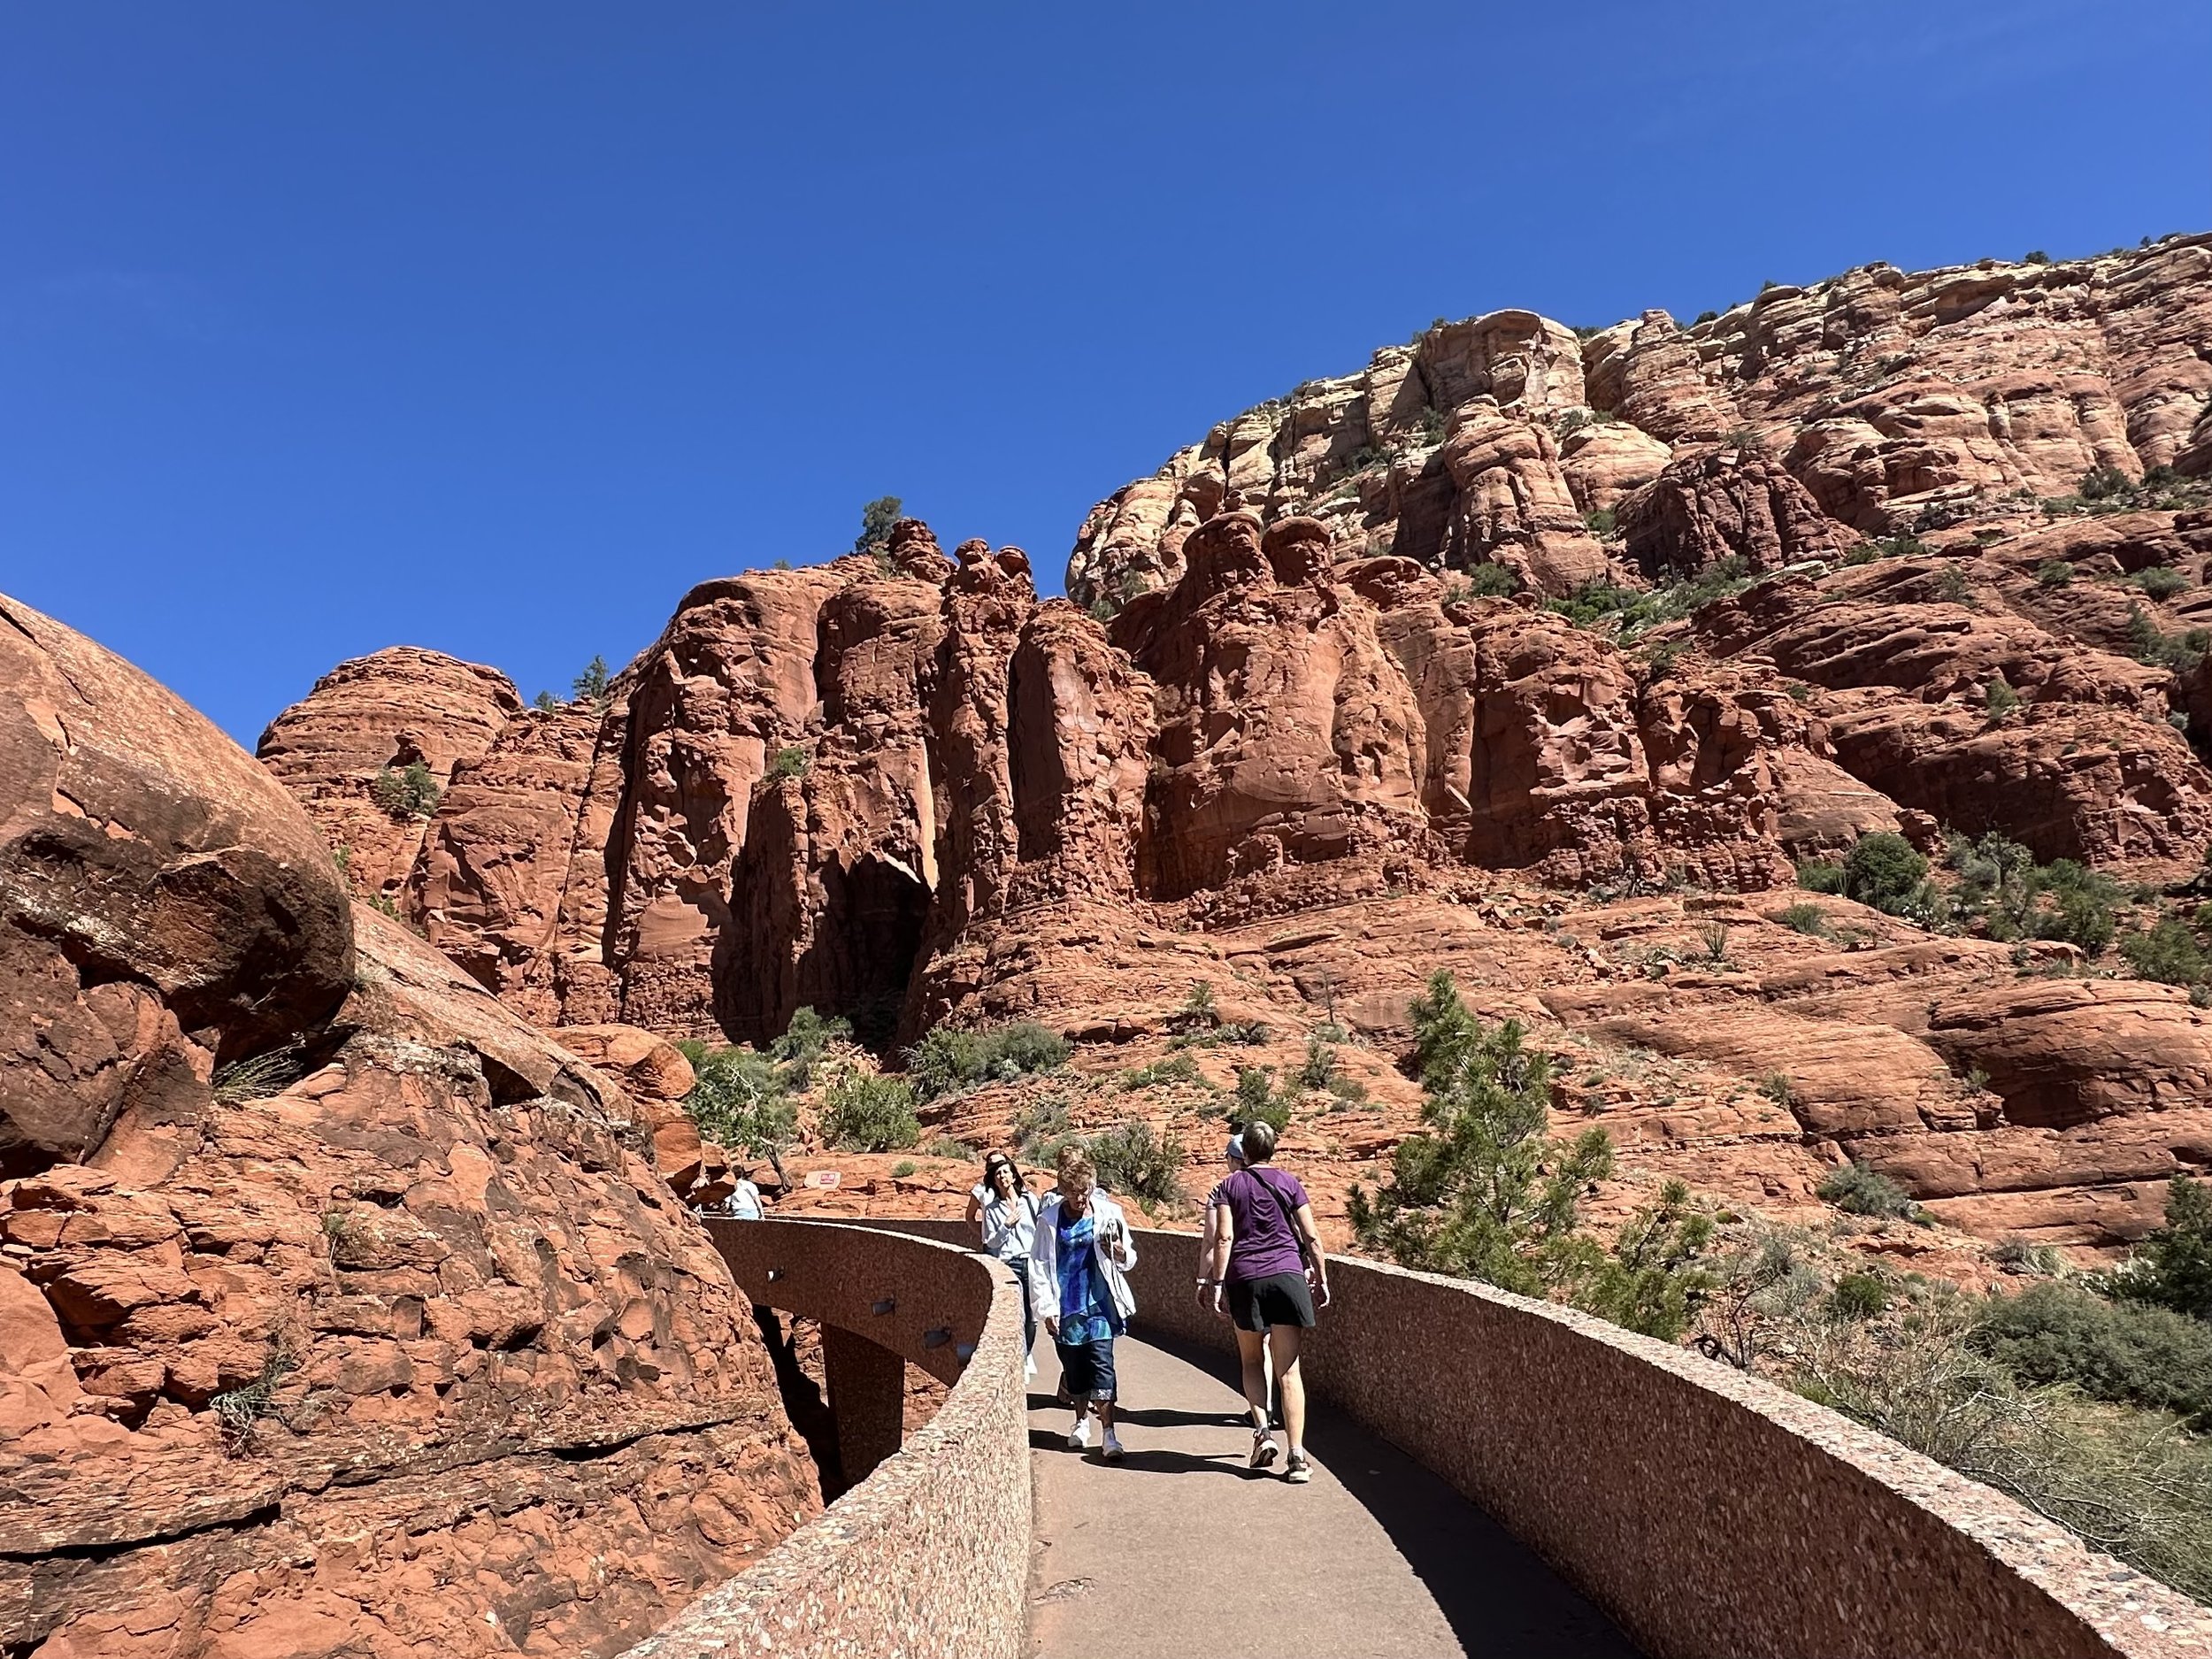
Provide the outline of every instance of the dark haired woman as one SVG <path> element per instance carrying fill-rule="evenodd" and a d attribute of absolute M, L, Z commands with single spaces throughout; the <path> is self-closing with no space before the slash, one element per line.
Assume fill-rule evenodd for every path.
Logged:
<path fill-rule="evenodd" d="M 992 1152 L 985 1159 L 982 1181 L 971 1190 L 965 1217 L 971 1225 L 979 1224 L 983 1252 L 1013 1269 L 1023 1298 L 1025 1356 L 1033 1345 L 1035 1328 L 1033 1295 L 1028 1270 L 1034 1246 L 1039 1202 L 1022 1183 L 1015 1161 L 1004 1153 Z M 1027 1361 L 1027 1374 L 1034 1375 L 1034 1360 Z"/>
<path fill-rule="evenodd" d="M 1303 1448 L 1306 1402 L 1298 1357 L 1303 1332 L 1316 1324 L 1316 1307 L 1328 1305 L 1326 1263 L 1307 1194 L 1295 1178 L 1269 1166 L 1276 1144 L 1276 1132 L 1263 1121 L 1247 1125 L 1240 1139 L 1246 1166 L 1227 1178 L 1217 1189 L 1214 1246 L 1207 1270 L 1215 1309 L 1234 1323 L 1253 1435 L 1250 1467 L 1262 1470 L 1272 1463 L 1278 1449 L 1268 1427 L 1267 1363 L 1271 1360 L 1289 1450 L 1285 1477 L 1295 1484 L 1310 1480 L 1310 1464 Z"/>

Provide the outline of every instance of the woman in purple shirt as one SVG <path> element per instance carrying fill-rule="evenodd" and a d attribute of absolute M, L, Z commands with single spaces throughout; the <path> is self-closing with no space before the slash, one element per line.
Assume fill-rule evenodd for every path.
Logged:
<path fill-rule="evenodd" d="M 1289 1451 L 1285 1477 L 1295 1484 L 1310 1479 L 1310 1463 L 1303 1448 L 1305 1396 L 1298 1361 L 1302 1332 L 1316 1324 L 1316 1306 L 1327 1306 L 1326 1263 L 1306 1193 L 1294 1177 L 1269 1167 L 1277 1135 L 1266 1122 L 1255 1122 L 1242 1130 L 1241 1143 L 1247 1167 L 1229 1176 L 1217 1190 L 1214 1245 L 1205 1270 L 1215 1311 L 1231 1318 L 1236 1327 L 1245 1394 L 1254 1428 L 1250 1467 L 1262 1470 L 1272 1463 L 1278 1450 L 1268 1427 L 1266 1361 L 1271 1357 Z"/>

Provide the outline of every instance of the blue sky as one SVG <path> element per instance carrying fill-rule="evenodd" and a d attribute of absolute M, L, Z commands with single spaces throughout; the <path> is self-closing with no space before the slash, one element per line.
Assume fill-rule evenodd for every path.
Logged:
<path fill-rule="evenodd" d="M 2212 224 L 2211 10 L 2200 0 L 1866 0 L 1847 8 L 1742 4 L 1072 5 L 129 4 L 74 0 L 0 14 L 0 585 L 133 657 L 250 745 L 263 724 L 336 660 L 395 641 L 427 645 L 506 668 L 526 695 L 648 644 L 684 588 L 708 576 L 847 547 L 866 498 L 893 492 L 951 542 L 973 534 L 1027 547 L 1051 588 L 1087 508 L 1220 418 L 1448 316 L 1520 304 L 1582 325 L 1663 304 L 1681 315 L 1878 257 L 1911 267 L 2042 248 L 2062 257 Z"/>

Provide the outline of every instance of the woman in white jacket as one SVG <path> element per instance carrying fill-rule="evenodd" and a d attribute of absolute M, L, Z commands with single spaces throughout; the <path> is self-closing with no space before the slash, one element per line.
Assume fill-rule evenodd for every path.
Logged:
<path fill-rule="evenodd" d="M 1037 1316 L 1055 1341 L 1076 1415 L 1067 1440 L 1071 1450 L 1089 1446 L 1089 1419 L 1094 1410 L 1102 1427 L 1101 1457 L 1118 1462 L 1124 1452 L 1112 1426 L 1116 1387 L 1113 1346 L 1136 1306 L 1125 1273 L 1137 1263 L 1133 1240 L 1120 1207 L 1095 1187 L 1095 1169 L 1088 1156 L 1072 1148 L 1064 1152 L 1057 1164 L 1057 1191 L 1045 1200 L 1039 1215 L 1030 1270 L 1033 1303 Z"/>

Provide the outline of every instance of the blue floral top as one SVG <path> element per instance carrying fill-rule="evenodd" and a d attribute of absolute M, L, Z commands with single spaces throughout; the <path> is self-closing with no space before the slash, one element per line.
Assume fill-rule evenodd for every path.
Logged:
<path fill-rule="evenodd" d="M 1057 1342 L 1067 1345 L 1110 1340 L 1123 1333 L 1124 1325 L 1102 1281 L 1094 1255 L 1095 1217 L 1090 1211 L 1071 1220 L 1064 1208 L 1057 1213 L 1057 1248 L 1061 1312 Z"/>

